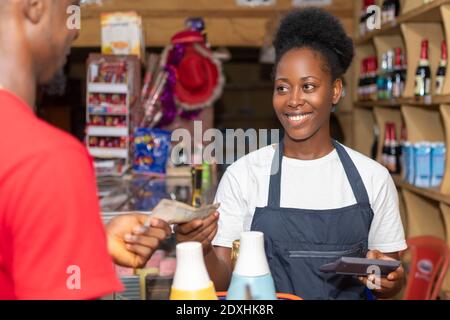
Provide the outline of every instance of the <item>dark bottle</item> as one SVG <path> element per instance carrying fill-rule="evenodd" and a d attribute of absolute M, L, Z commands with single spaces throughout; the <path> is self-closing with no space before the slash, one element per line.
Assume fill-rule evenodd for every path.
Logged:
<path fill-rule="evenodd" d="M 388 57 L 387 53 L 386 53 L 382 55 L 381 68 L 380 72 L 377 79 L 377 89 L 378 93 L 377 95 L 379 100 L 383 100 L 386 99 L 386 79 L 388 67 Z"/>
<path fill-rule="evenodd" d="M 442 94 L 445 79 L 448 61 L 448 58 L 446 41 L 444 40 L 441 45 L 441 58 L 440 62 L 436 76 L 436 89 L 435 93 L 439 95 L 440 94 Z"/>
<path fill-rule="evenodd" d="M 383 2 L 382 9 L 382 23 L 386 23 L 394 21 L 397 16 L 399 15 L 400 11 L 400 1 L 398 0 L 386 0 Z"/>
<path fill-rule="evenodd" d="M 375 57 L 370 57 L 368 61 L 368 65 L 367 67 L 368 71 L 367 76 L 367 92 L 368 96 L 367 99 L 370 100 L 376 100 L 377 98 L 377 58 Z"/>
<path fill-rule="evenodd" d="M 429 58 L 429 43 L 426 39 L 422 41 L 421 50 L 421 56 L 418 67 L 416 72 L 415 89 L 415 95 L 420 97 L 427 96 L 431 95 L 431 74 Z"/>
<path fill-rule="evenodd" d="M 392 97 L 396 99 L 400 98 L 402 96 L 404 89 L 405 83 L 405 79 L 403 73 L 402 49 L 400 48 L 396 48 L 395 51 L 395 63 L 394 67 L 393 80 Z"/>
<path fill-rule="evenodd" d="M 396 128 L 394 123 L 392 123 L 390 127 L 390 142 L 389 149 L 388 166 L 388 170 L 393 174 L 400 174 L 400 161 L 399 144 L 396 137 Z"/>
<path fill-rule="evenodd" d="M 386 55 L 387 55 L 386 59 L 387 59 L 386 67 L 385 80 L 385 87 L 384 98 L 387 99 L 392 99 L 393 95 L 393 89 L 395 73 L 394 68 L 394 62 L 395 54 L 393 50 L 389 50 Z"/>
<path fill-rule="evenodd" d="M 202 169 L 203 169 L 201 165 L 200 166 L 196 166 L 191 169 L 192 179 L 192 194 L 191 205 L 196 208 L 197 208 L 201 207 L 202 203 L 202 173 L 203 173 Z"/>

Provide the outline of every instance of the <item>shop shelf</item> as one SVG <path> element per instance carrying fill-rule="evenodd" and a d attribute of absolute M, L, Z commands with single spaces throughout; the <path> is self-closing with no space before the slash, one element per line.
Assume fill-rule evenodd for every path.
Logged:
<path fill-rule="evenodd" d="M 445 194 L 441 192 L 438 188 L 434 188 L 430 189 L 419 188 L 404 181 L 402 179 L 400 176 L 393 176 L 393 179 L 397 187 L 411 192 L 422 197 L 439 202 L 443 204 L 446 204 L 450 206 L 450 195 Z"/>
<path fill-rule="evenodd" d="M 129 91 L 127 84 L 119 84 L 99 83 L 89 83 L 88 86 L 88 91 L 92 93 L 92 92 L 97 93 L 102 93 L 121 94 L 127 94 Z"/>
<path fill-rule="evenodd" d="M 445 135 L 445 140 L 447 148 L 446 170 L 441 187 L 441 191 L 445 194 L 450 195 L 450 153 L 448 147 L 449 149 L 450 143 L 450 105 L 441 105 L 440 109 L 445 130 L 444 129 Z M 448 230 L 449 232 L 450 234 L 450 230 Z"/>
<path fill-rule="evenodd" d="M 109 137 L 127 137 L 128 135 L 128 128 L 126 127 L 116 127 L 96 126 L 88 126 L 87 129 L 87 134 L 88 136 Z"/>
<path fill-rule="evenodd" d="M 126 115 L 128 114 L 128 110 L 126 106 L 107 105 L 103 105 L 99 106 L 89 105 L 88 110 L 89 114 L 94 115 Z"/>
<path fill-rule="evenodd" d="M 447 244 L 450 249 L 450 204 L 446 204 L 442 203 L 441 202 L 440 207 L 442 213 L 443 219 L 445 223 L 447 235 Z M 450 292 L 450 272 L 448 272 L 444 281 L 442 290 L 445 292 Z"/>
<path fill-rule="evenodd" d="M 407 233 L 407 238 L 426 235 L 432 235 L 440 238 L 446 240 L 446 233 L 439 203 L 429 198 L 425 197 L 406 188 L 402 188 L 403 196 L 405 200 L 408 224 Z"/>
<path fill-rule="evenodd" d="M 120 158 L 127 159 L 128 157 L 128 149 L 112 148 L 89 148 L 89 151 L 92 156 L 98 158 Z"/>
<path fill-rule="evenodd" d="M 386 100 L 364 101 L 356 101 L 354 104 L 355 107 L 360 108 L 366 108 L 370 109 L 376 106 L 398 108 L 402 105 L 406 105 L 421 106 L 429 109 L 438 107 L 442 104 L 450 104 L 450 95 L 441 95 L 437 96 L 421 97 L 405 98 Z"/>
<path fill-rule="evenodd" d="M 400 32 L 399 26 L 404 23 L 427 22 L 433 22 L 442 21 L 442 17 L 440 11 L 441 6 L 448 4 L 450 4 L 450 0 L 435 0 L 427 4 L 423 4 L 423 0 L 402 0 L 402 6 L 403 10 L 400 16 L 395 21 L 381 25 L 381 29 L 372 31 L 360 37 L 356 38 L 355 43 L 358 45 L 366 44 L 371 41 L 374 37 L 384 35 L 395 34 Z"/>

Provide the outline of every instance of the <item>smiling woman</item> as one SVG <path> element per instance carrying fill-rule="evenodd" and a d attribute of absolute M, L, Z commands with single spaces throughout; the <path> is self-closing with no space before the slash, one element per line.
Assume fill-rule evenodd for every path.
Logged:
<path fill-rule="evenodd" d="M 264 232 L 266 252 L 277 292 L 293 294 L 306 299 L 366 299 L 365 278 L 320 273 L 320 266 L 334 261 L 343 256 L 387 259 L 398 257 L 398 252 L 407 248 L 399 212 L 396 188 L 387 170 L 376 162 L 332 140 L 330 133 L 330 118 L 334 105 L 339 102 L 343 91 L 342 77 L 351 64 L 354 54 L 353 44 L 338 19 L 320 8 L 309 8 L 290 12 L 282 21 L 274 41 L 276 56 L 273 103 L 276 114 L 286 133 L 281 143 L 263 148 L 240 159 L 227 169 L 218 188 L 215 202 L 221 203 L 219 219 L 212 217 L 180 226 L 177 230 L 178 241 L 196 240 L 204 244 L 207 267 L 218 291 L 228 288 L 232 267 L 230 256 L 233 242 L 246 230 Z M 381 281 L 381 287 L 373 292 L 377 295 L 385 298 L 395 295 L 402 286 L 403 271 L 401 267 Z"/>

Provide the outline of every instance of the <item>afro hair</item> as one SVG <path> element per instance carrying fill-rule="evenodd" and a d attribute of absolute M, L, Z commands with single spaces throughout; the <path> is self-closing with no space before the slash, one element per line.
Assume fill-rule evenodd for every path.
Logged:
<path fill-rule="evenodd" d="M 320 52 L 327 63 L 327 69 L 334 80 L 342 76 L 348 69 L 354 57 L 354 45 L 352 39 L 348 36 L 339 20 L 323 9 L 311 7 L 300 9 L 289 12 L 282 20 L 274 41 L 274 45 L 276 53 L 276 66 L 285 53 L 293 49 L 309 48 L 316 51 Z"/>

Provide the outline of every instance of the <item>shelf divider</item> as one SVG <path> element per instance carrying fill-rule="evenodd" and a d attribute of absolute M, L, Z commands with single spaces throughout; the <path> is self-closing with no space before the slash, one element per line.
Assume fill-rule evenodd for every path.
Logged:
<path fill-rule="evenodd" d="M 407 210 L 408 229 L 407 234 L 407 238 L 410 238 L 418 236 L 431 235 L 446 240 L 446 234 L 440 208 L 438 202 L 429 199 L 421 196 L 406 189 L 403 189 L 402 192 L 404 197 Z"/>

